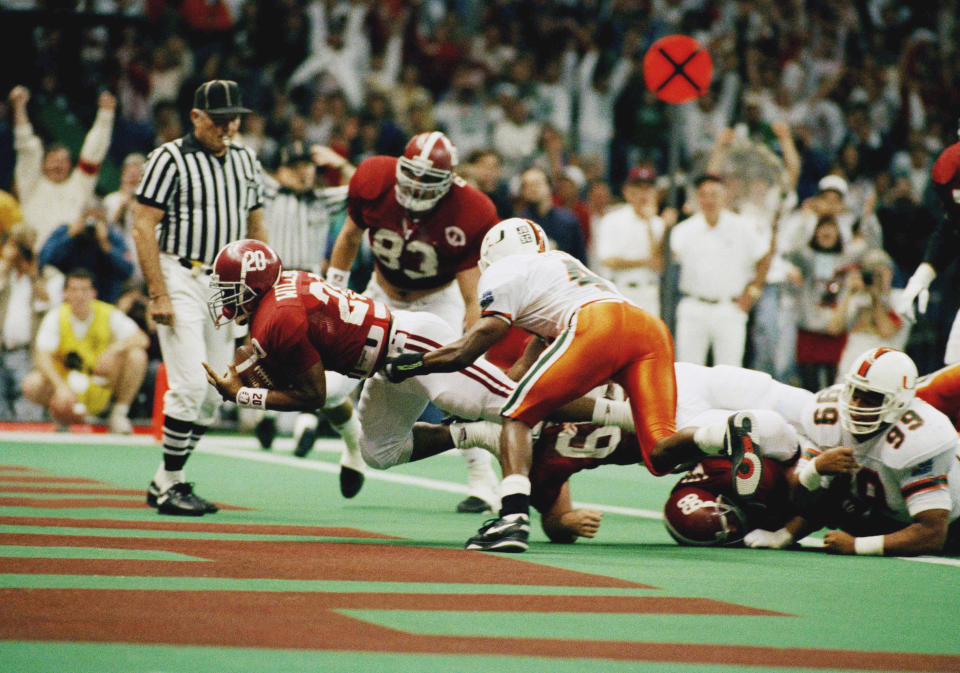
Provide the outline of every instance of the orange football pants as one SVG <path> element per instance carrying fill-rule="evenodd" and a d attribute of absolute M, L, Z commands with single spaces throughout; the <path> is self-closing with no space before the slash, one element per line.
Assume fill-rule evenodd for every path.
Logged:
<path fill-rule="evenodd" d="M 567 330 L 560 334 L 521 380 L 501 412 L 503 416 L 522 421 L 532 427 L 555 409 L 586 394 L 594 388 L 612 380 L 624 387 L 632 409 L 636 432 L 646 467 L 656 474 L 650 463 L 650 453 L 656 441 L 674 434 L 677 398 L 672 337 L 664 322 L 657 317 L 627 302 L 599 301 L 581 307 Z"/>

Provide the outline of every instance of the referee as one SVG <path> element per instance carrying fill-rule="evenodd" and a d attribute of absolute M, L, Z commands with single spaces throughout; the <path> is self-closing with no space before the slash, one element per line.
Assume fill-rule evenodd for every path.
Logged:
<path fill-rule="evenodd" d="M 170 389 L 164 396 L 163 460 L 147 490 L 147 504 L 164 514 L 197 516 L 218 511 L 216 505 L 196 495 L 184 475 L 184 466 L 198 441 L 214 419 L 221 398 L 207 383 L 202 361 L 221 372 L 233 357 L 233 334 L 230 329 L 216 330 L 208 315 L 209 277 L 216 254 L 226 244 L 246 237 L 267 241 L 263 220 L 263 175 L 253 151 L 230 143 L 240 126 L 240 115 L 251 111 L 242 105 L 238 84 L 228 80 L 210 80 L 197 88 L 190 116 L 193 132 L 159 146 L 149 155 L 136 195 L 133 235 L 149 293 L 149 311 L 155 322 Z"/>

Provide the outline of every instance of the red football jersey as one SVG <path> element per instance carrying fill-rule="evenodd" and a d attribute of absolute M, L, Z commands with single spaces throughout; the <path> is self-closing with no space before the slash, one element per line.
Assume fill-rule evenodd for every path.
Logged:
<path fill-rule="evenodd" d="M 560 425 L 546 425 L 534 446 L 534 458 L 529 477 L 531 482 L 531 504 L 542 513 L 547 512 L 556 500 L 564 483 L 574 474 L 582 470 L 610 464 L 621 465 L 643 465 L 642 454 L 635 435 L 613 427 L 606 427 L 590 423 L 567 423 Z"/>
<path fill-rule="evenodd" d="M 373 375 L 381 366 L 387 350 L 391 315 L 386 305 L 350 291 L 332 286 L 315 274 L 299 271 L 283 271 L 280 279 L 259 303 L 250 327 L 251 341 L 259 351 L 266 369 L 281 372 L 304 372 L 321 360 L 324 368 L 356 378 L 365 378 Z"/>
<path fill-rule="evenodd" d="M 351 218 L 360 228 L 366 229 L 376 265 L 385 278 L 396 287 L 411 290 L 441 287 L 452 281 L 458 272 L 475 266 L 479 258 L 480 245 L 485 234 L 498 220 L 495 206 L 485 194 L 467 184 L 457 176 L 448 192 L 432 210 L 421 213 L 409 212 L 398 203 L 395 195 L 397 158 L 384 156 L 374 156 L 363 161 L 349 182 L 348 211 Z"/>

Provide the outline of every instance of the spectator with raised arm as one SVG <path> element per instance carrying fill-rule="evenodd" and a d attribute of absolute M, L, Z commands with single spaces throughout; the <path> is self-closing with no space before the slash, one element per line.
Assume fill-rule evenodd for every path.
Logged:
<path fill-rule="evenodd" d="M 45 148 L 31 125 L 27 110 L 30 93 L 26 87 L 15 86 L 9 96 L 13 112 L 14 132 L 14 144 L 16 152 L 15 179 L 17 192 L 26 222 L 37 231 L 37 247 L 42 246 L 51 232 L 59 225 L 76 220 L 89 198 L 93 195 L 101 164 L 109 146 L 113 126 L 116 104 L 116 98 L 108 92 L 101 93 L 98 100 L 98 112 L 92 127 L 86 137 L 77 164 L 73 165 L 69 150 L 64 145 L 52 144 Z"/>

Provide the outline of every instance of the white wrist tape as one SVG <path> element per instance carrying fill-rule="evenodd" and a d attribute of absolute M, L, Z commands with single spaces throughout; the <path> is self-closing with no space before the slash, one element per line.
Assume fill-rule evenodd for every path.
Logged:
<path fill-rule="evenodd" d="M 817 470 L 815 463 L 815 459 L 811 459 L 802 467 L 797 476 L 799 483 L 805 487 L 809 491 L 813 491 L 819 489 L 821 485 L 821 476 Z"/>
<path fill-rule="evenodd" d="M 330 284 L 340 288 L 347 288 L 350 275 L 350 271 L 331 267 L 327 269 L 326 280 Z"/>
<path fill-rule="evenodd" d="M 869 555 L 882 556 L 884 552 L 884 535 L 875 535 L 877 536 L 859 537 L 854 538 L 854 547 L 856 555 Z"/>
<path fill-rule="evenodd" d="M 259 388 L 241 387 L 238 391 L 236 397 L 236 405 L 243 408 L 266 409 L 267 388 Z"/>

